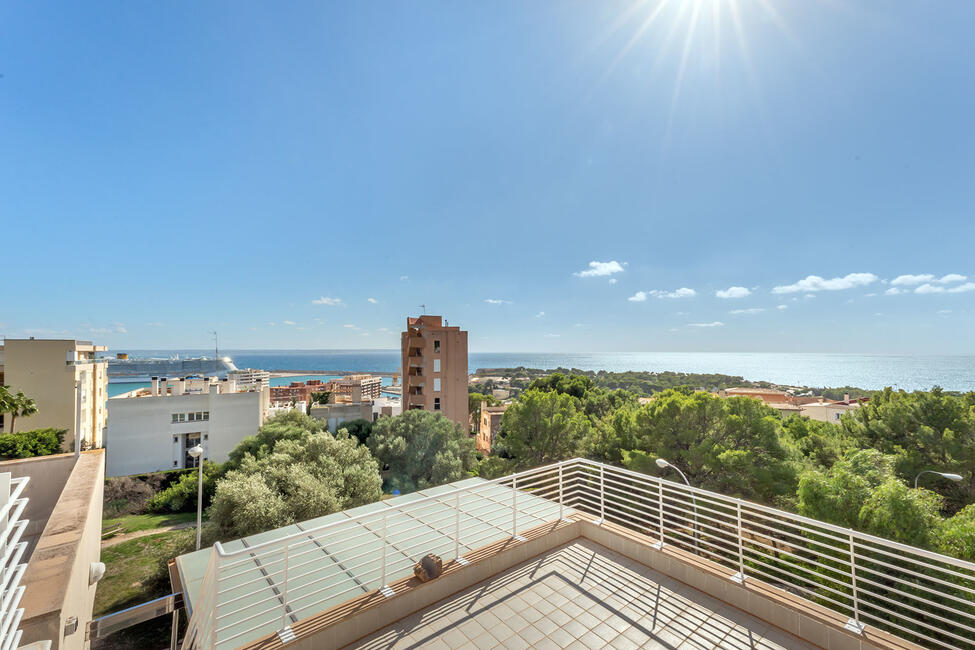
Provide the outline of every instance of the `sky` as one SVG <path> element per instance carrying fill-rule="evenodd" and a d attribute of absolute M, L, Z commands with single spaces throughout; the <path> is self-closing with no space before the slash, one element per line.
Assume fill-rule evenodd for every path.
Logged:
<path fill-rule="evenodd" d="M 397 348 L 407 315 L 438 313 L 469 331 L 471 351 L 737 351 L 975 354 L 975 3 L 864 0 L 426 1 L 416 2 L 0 3 L 0 336 L 81 337 L 116 349 L 208 348 L 216 329 L 222 348 Z"/>

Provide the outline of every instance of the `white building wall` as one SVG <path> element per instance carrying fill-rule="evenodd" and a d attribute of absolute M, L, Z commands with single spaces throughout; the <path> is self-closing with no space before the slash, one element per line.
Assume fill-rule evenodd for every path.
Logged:
<path fill-rule="evenodd" d="M 204 458 L 216 462 L 225 462 L 230 452 L 244 437 L 255 434 L 263 422 L 269 390 L 233 393 L 212 393 L 113 398 L 109 400 L 109 411 L 106 447 L 108 477 L 182 468 L 185 464 L 185 435 L 199 433 L 204 452 Z M 209 412 L 209 420 L 172 423 L 173 413 Z"/>

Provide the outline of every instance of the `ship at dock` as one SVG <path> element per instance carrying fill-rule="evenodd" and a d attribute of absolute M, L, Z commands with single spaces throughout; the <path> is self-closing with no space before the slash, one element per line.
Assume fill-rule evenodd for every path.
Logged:
<path fill-rule="evenodd" d="M 131 358 L 126 354 L 119 354 L 109 360 L 107 370 L 109 383 L 132 382 L 148 382 L 154 377 L 178 378 L 198 375 L 225 378 L 228 372 L 238 370 L 230 357 L 188 357 L 182 358 L 178 355 L 168 358 Z"/>

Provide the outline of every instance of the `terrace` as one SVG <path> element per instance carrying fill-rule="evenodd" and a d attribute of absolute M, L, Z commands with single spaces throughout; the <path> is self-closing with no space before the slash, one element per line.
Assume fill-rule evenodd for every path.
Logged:
<path fill-rule="evenodd" d="M 906 648 L 921 647 L 975 647 L 975 564 L 970 563 L 726 496 L 591 461 L 576 459 L 495 480 L 471 479 L 368 505 L 177 557 L 175 575 L 190 617 L 182 648 L 252 648 L 391 647 L 589 646 Z M 425 584 L 412 577 L 412 564 L 429 552 L 444 558 L 444 575 Z"/>

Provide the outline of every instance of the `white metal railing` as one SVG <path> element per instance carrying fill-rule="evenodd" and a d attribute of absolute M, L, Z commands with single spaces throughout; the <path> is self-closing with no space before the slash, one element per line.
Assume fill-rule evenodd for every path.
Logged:
<path fill-rule="evenodd" d="M 21 497 L 29 481 L 29 477 L 11 478 L 11 473 L 0 473 L 0 650 L 8 650 L 18 647 L 22 633 L 19 627 L 24 611 L 19 606 L 26 587 L 19 584 L 28 564 L 23 561 L 27 546 L 27 541 L 20 541 L 29 521 L 21 518 L 28 502 L 27 498 Z"/>
<path fill-rule="evenodd" d="M 573 513 L 588 513 L 596 523 L 611 521 L 649 536 L 656 547 L 675 546 L 733 570 L 732 581 L 765 581 L 849 617 L 848 628 L 860 634 L 868 624 L 924 646 L 950 648 L 975 646 L 975 564 L 754 503 L 593 461 L 574 459 L 377 510 L 229 552 L 219 543 L 214 546 L 200 591 L 195 600 L 183 648 L 231 647 L 276 630 L 286 641 L 292 622 L 374 589 L 392 597 L 389 583 L 411 573 L 413 563 L 430 551 L 465 562 L 464 552 L 512 536 L 544 520 L 552 521 Z M 327 568 L 320 567 L 324 549 L 338 545 L 346 549 L 341 562 Z"/>

